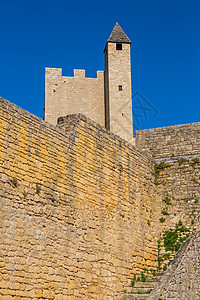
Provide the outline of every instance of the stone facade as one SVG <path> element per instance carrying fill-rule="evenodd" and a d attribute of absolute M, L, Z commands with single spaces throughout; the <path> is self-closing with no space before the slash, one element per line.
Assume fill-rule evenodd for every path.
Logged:
<path fill-rule="evenodd" d="M 74 76 L 70 77 L 62 76 L 62 68 L 45 68 L 45 99 L 44 120 L 56 126 L 58 117 L 71 114 L 81 113 L 118 135 L 129 142 L 133 143 L 132 101 L 131 86 L 130 48 L 131 42 L 118 24 L 116 24 L 106 44 L 105 51 L 105 71 L 97 71 L 97 78 L 85 78 L 85 70 L 74 70 Z"/>
<path fill-rule="evenodd" d="M 198 158 L 200 147 L 197 131 L 189 129 L 197 128 L 199 123 L 192 124 L 177 134 L 177 145 L 181 144 L 182 152 L 168 152 L 168 157 L 180 157 L 175 160 L 170 160 L 167 165 L 155 165 L 155 159 L 148 153 L 133 146 L 129 143 L 93 121 L 80 114 L 73 115 L 59 118 L 57 127 L 41 120 L 0 97 L 0 218 L 1 222 L 0 237 L 0 299 L 73 299 L 121 299 L 122 290 L 128 288 L 134 275 L 141 275 L 144 269 L 157 271 L 159 255 L 165 255 L 162 236 L 168 230 L 173 230 L 180 221 L 191 232 L 198 225 L 200 212 L 200 164 Z M 188 152 L 187 144 L 193 144 L 195 139 L 195 152 Z M 158 157 L 154 151 L 152 155 L 160 160 L 161 156 L 158 147 Z M 161 240 L 161 251 L 158 253 L 158 240 Z M 154 130 L 149 138 L 153 142 Z M 176 132 L 176 125 L 170 132 Z M 161 269 L 167 261 L 162 261 Z M 193 155 L 186 160 L 184 156 Z M 168 129 L 162 129 L 166 134 Z M 155 135 L 155 145 L 158 137 Z M 163 152 L 164 160 L 167 154 Z M 163 217 L 164 221 L 159 221 Z"/>
<path fill-rule="evenodd" d="M 96 78 L 85 78 L 85 70 L 74 70 L 74 76 L 70 77 L 62 76 L 62 68 L 45 68 L 45 114 L 44 119 L 51 124 L 56 125 L 58 117 L 68 114 L 73 114 L 78 112 L 90 117 L 93 120 L 102 126 L 106 125 L 105 124 L 104 107 L 104 71 L 97 71 Z"/>
<path fill-rule="evenodd" d="M 181 157 L 184 157 L 190 159 L 197 157 L 199 157 L 200 135 L 200 124 L 199 122 L 193 123 L 173 126 L 142 130 L 136 131 L 135 138 L 136 146 L 148 152 L 158 161 L 163 160 L 168 161 L 172 161 L 177 160 Z"/>
<path fill-rule="evenodd" d="M 153 161 L 149 156 L 136 149 L 126 142 L 92 121 L 81 115 L 76 115 L 66 118 L 69 122 L 66 132 L 47 123 L 2 99 L 0 103 L 0 179 L 0 219 L 2 223 L 0 236 L 1 266 L 0 295 L 1 299 L 61 299 L 118 299 L 124 285 L 128 282 L 135 272 L 139 272 L 146 266 L 155 268 L 157 256 L 156 251 L 156 243 L 153 237 L 158 235 L 156 226 L 151 233 L 147 222 L 151 210 L 156 221 L 156 208 L 159 204 L 159 198 L 151 187 Z"/>

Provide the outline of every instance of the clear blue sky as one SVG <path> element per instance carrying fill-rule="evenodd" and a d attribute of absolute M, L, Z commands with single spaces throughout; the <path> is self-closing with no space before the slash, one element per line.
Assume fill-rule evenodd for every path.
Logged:
<path fill-rule="evenodd" d="M 0 2 L 1 13 L 0 24 L 0 96 L 18 105 L 39 117 L 43 118 L 44 90 L 44 67 L 63 67 L 63 75 L 72 76 L 74 68 L 82 68 L 86 70 L 86 76 L 95 77 L 96 70 L 104 70 L 103 48 L 117 20 L 132 42 L 132 91 L 141 93 L 145 100 L 140 100 L 147 106 L 146 115 L 136 106 L 135 111 L 138 120 L 137 129 L 149 128 L 194 122 L 200 121 L 200 0 L 107 0 L 95 1 L 39 0 L 32 1 L 10 0 Z"/>

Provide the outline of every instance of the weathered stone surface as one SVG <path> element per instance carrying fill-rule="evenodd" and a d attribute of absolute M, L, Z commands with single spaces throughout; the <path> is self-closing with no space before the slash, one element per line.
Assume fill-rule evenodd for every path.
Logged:
<path fill-rule="evenodd" d="M 70 128 L 65 131 L 47 123 L 1 98 L 0 105 L 0 189 L 1 193 L 0 202 L 0 215 L 1 225 L 0 240 L 1 276 L 0 298 L 3 299 L 8 296 L 18 296 L 22 299 L 59 299 L 62 294 L 63 299 L 116 299 L 123 289 L 123 285 L 127 283 L 135 272 L 140 272 L 144 266 L 155 267 L 157 256 L 155 238 L 145 244 L 146 236 L 150 231 L 147 221 L 151 210 L 156 213 L 156 208 L 159 204 L 159 198 L 151 187 L 153 160 L 146 154 L 136 149 L 125 141 L 94 122 L 81 115 L 72 116 L 67 118 Z M 145 252 L 151 254 L 147 262 L 143 257 Z M 153 234 L 157 236 L 156 225 Z"/>
<path fill-rule="evenodd" d="M 158 161 L 164 160 L 168 161 L 172 161 L 180 159 L 180 157 L 187 159 L 191 159 L 200 156 L 200 123 L 193 123 L 189 124 L 177 125 L 173 126 L 142 130 L 136 131 L 135 138 L 136 146 L 141 149 L 150 152 L 154 158 Z"/>
<path fill-rule="evenodd" d="M 180 299 L 185 300 L 187 299 L 196 300 L 200 299 L 200 226 L 187 240 L 182 246 L 177 253 L 173 262 L 168 269 L 161 278 L 161 279 L 155 288 L 147 299 L 151 300 L 168 299 Z"/>
<path fill-rule="evenodd" d="M 136 148 L 121 138 L 81 114 L 77 114 L 60 118 L 57 128 L 1 98 L 0 103 L 0 223 L 0 298 L 4 300 L 9 298 L 22 299 L 120 299 L 123 290 L 130 286 L 131 280 L 135 274 L 140 275 L 144 268 L 156 270 L 158 262 L 158 241 L 166 230 L 174 229 L 179 221 L 192 230 L 197 227 L 200 209 L 200 191 L 199 187 L 200 167 L 198 160 L 171 161 L 168 167 L 161 170 L 155 183 L 154 159 L 148 154 Z M 190 274 L 197 274 L 193 264 L 189 264 Z M 167 206 L 163 199 L 167 196 L 172 204 Z M 196 141 L 196 156 L 199 152 L 199 147 Z M 160 222 L 161 216 L 165 216 L 165 222 Z M 189 150 L 184 150 L 182 155 L 187 155 Z M 163 209 L 167 211 L 168 215 L 162 215 Z"/>

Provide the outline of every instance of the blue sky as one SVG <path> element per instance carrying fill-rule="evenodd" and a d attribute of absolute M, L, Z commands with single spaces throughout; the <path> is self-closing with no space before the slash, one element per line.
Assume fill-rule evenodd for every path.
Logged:
<path fill-rule="evenodd" d="M 134 96 L 135 116 L 135 128 L 140 129 L 187 123 L 200 121 L 199 113 L 200 109 L 200 0 L 133 0 L 69 1 L 59 0 L 7 1 L 0 1 L 0 9 L 1 13 L 0 26 L 0 96 L 5 98 L 39 117 L 43 118 L 44 92 L 44 67 L 62 67 L 64 76 L 72 76 L 74 68 L 85 68 L 87 77 L 95 77 L 96 70 L 104 70 L 104 63 L 103 50 L 106 42 L 117 20 L 132 42 L 132 91 L 134 95 L 139 92 L 139 99 Z M 140 108 L 140 103 L 145 110 Z"/>

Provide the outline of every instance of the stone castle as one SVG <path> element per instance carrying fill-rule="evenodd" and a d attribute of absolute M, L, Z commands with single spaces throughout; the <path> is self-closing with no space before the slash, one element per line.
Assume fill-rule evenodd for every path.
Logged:
<path fill-rule="evenodd" d="M 45 121 L 35 116 L 0 97 L 0 278 L 0 300 L 38 299 L 73 300 L 78 299 L 92 300 L 143 299 L 200 299 L 200 249 L 199 245 L 200 237 L 199 223 L 200 213 L 200 123 L 195 123 L 137 131 L 132 136 L 130 53 L 130 41 L 117 23 L 105 47 L 105 72 L 98 72 L 97 78 L 85 78 L 84 71 L 74 70 L 74 77 L 62 77 L 61 69 L 46 69 L 45 90 Z M 155 281 L 155 274 L 165 271 L 157 285 Z M 150 287 L 155 287 L 149 295 Z"/>
<path fill-rule="evenodd" d="M 97 123 L 130 142 L 133 141 L 132 103 L 131 84 L 131 71 L 130 50 L 131 42 L 117 22 L 106 44 L 104 52 L 105 56 L 105 71 L 97 71 L 96 78 L 85 78 L 85 70 L 74 70 L 74 77 L 68 77 L 62 76 L 62 68 L 46 68 L 45 73 L 45 110 L 44 119 L 48 122 L 55 125 L 57 124 L 57 120 L 60 116 L 72 114 L 79 112 L 93 120 Z"/>

